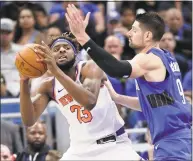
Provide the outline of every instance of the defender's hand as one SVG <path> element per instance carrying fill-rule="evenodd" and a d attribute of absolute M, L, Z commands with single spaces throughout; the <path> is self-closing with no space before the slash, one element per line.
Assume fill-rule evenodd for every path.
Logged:
<path fill-rule="evenodd" d="M 105 86 L 107 87 L 112 99 L 115 101 L 118 96 L 118 94 L 117 94 L 109 80 L 105 81 L 104 82 Z"/>
<path fill-rule="evenodd" d="M 69 24 L 70 29 L 72 33 L 75 37 L 80 37 L 81 35 L 81 34 L 85 33 L 86 28 L 88 24 L 90 15 L 90 12 L 88 12 L 85 19 L 83 21 L 83 18 L 80 13 L 80 12 L 73 4 L 69 4 L 67 8 L 67 13 L 65 15 L 67 20 Z"/>

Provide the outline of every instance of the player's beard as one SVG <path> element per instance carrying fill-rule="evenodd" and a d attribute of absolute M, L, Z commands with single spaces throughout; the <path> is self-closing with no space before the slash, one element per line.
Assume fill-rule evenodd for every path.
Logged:
<path fill-rule="evenodd" d="M 31 150 L 32 148 L 34 152 L 38 152 L 41 151 L 45 144 L 44 140 L 43 142 L 36 143 L 34 142 L 28 142 L 29 146 L 30 144 Z"/>
<path fill-rule="evenodd" d="M 74 64 L 76 59 L 75 60 L 75 56 L 73 59 L 69 61 L 64 64 L 58 64 L 57 62 L 57 66 L 63 71 L 68 71 L 72 68 Z"/>

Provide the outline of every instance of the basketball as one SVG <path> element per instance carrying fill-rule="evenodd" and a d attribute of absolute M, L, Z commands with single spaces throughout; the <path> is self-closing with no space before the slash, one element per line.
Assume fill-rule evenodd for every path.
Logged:
<path fill-rule="evenodd" d="M 47 65 L 45 63 L 41 62 L 37 62 L 37 58 L 42 58 L 42 56 L 38 54 L 34 51 L 34 49 L 36 46 L 36 44 L 31 44 L 27 45 L 20 51 L 16 54 L 16 57 L 15 64 L 18 70 L 21 74 L 30 78 L 36 78 L 42 76 L 47 70 Z"/>

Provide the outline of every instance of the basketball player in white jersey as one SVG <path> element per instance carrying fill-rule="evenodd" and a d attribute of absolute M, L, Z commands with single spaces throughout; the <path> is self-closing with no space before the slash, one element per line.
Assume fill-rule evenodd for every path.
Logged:
<path fill-rule="evenodd" d="M 118 113 L 115 103 L 112 100 L 107 88 L 103 84 L 103 80 L 106 79 L 103 71 L 92 61 L 75 63 L 75 59 L 78 52 L 78 45 L 75 40 L 66 35 L 63 35 L 53 40 L 49 47 L 43 43 L 43 46 L 39 46 L 34 50 L 43 56 L 43 59 L 38 59 L 37 61 L 46 63 L 49 70 L 53 76 L 45 78 L 35 90 L 36 94 L 32 100 L 30 97 L 30 92 L 28 86 L 29 79 L 21 75 L 20 92 L 20 104 L 22 119 L 25 125 L 32 126 L 43 112 L 50 100 L 55 100 L 60 105 L 59 109 L 66 118 L 70 126 L 69 131 L 71 140 L 69 149 L 67 151 L 60 160 L 99 160 L 103 159 L 114 160 L 141 160 L 140 156 L 131 148 L 131 143 L 123 128 L 124 122 Z"/>

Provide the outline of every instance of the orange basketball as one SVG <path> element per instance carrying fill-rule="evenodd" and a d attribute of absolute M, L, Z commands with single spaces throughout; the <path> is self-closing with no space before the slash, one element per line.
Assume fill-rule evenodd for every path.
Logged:
<path fill-rule="evenodd" d="M 47 65 L 45 63 L 41 62 L 37 62 L 37 58 L 42 58 L 42 56 L 38 54 L 34 51 L 34 46 L 35 48 L 36 44 L 28 44 L 30 45 L 26 45 L 21 51 L 17 53 L 16 57 L 15 64 L 18 70 L 22 75 L 32 78 L 36 78 L 42 76 L 47 70 Z"/>

